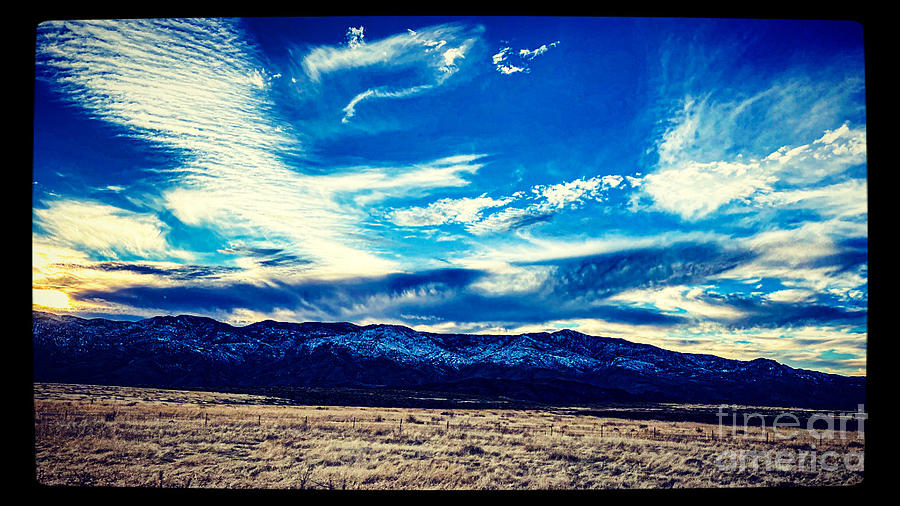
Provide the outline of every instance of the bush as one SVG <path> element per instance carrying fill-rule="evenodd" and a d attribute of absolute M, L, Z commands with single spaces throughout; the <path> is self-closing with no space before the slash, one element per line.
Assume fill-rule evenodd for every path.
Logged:
<path fill-rule="evenodd" d="M 460 455 L 481 455 L 485 453 L 484 449 L 479 446 L 470 444 L 465 446 L 459 451 Z"/>

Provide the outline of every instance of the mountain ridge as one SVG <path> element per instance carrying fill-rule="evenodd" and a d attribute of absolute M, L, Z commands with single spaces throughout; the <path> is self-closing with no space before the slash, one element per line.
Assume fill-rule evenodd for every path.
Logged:
<path fill-rule="evenodd" d="M 286 386 L 323 387 L 404 388 L 456 391 L 551 403 L 592 402 L 686 402 L 805 407 L 854 408 L 865 402 L 865 377 L 849 376 L 793 368 L 764 357 L 743 361 L 706 354 L 682 353 L 619 338 L 593 336 L 569 329 L 512 335 L 424 333 L 401 325 L 377 324 L 362 326 L 346 322 L 278 322 L 270 319 L 238 327 L 199 315 L 159 316 L 131 322 L 33 311 L 34 381 L 84 382 L 183 387 Z"/>

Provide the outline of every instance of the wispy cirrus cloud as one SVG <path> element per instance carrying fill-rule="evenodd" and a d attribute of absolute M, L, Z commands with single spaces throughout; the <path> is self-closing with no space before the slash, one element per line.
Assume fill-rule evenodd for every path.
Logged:
<path fill-rule="evenodd" d="M 765 194 L 755 196 L 754 203 L 764 207 L 768 207 L 785 210 L 810 209 L 824 218 L 856 218 L 867 215 L 868 209 L 868 185 L 865 179 L 851 179 L 843 182 L 828 185 L 809 188 L 798 188 L 781 191 L 771 191 Z"/>
<path fill-rule="evenodd" d="M 196 186 L 186 185 L 167 191 L 164 196 L 168 208 L 183 222 L 196 226 L 208 226 L 226 230 L 229 237 L 249 245 L 281 248 L 314 262 L 294 274 L 335 277 L 392 272 L 400 269 L 395 262 L 380 257 L 369 249 L 373 246 L 358 235 L 367 216 L 366 207 L 370 202 L 393 196 L 426 194 L 434 188 L 463 186 L 469 183 L 465 177 L 478 171 L 482 164 L 474 162 L 479 155 L 459 155 L 407 167 L 357 167 L 319 176 L 302 175 L 285 171 L 282 175 L 254 173 L 251 177 L 239 175 L 228 177 L 222 175 Z M 261 231 L 266 231 L 266 240 L 259 242 Z"/>
<path fill-rule="evenodd" d="M 92 117 L 122 128 L 126 134 L 169 150 L 175 155 L 174 164 L 163 169 L 175 181 L 175 186 L 163 191 L 162 199 L 150 197 L 189 223 L 211 201 L 225 206 L 239 187 L 252 197 L 254 187 L 265 187 L 265 183 L 296 176 L 279 161 L 278 154 L 294 151 L 300 147 L 285 125 L 273 115 L 260 77 L 265 71 L 256 59 L 254 49 L 246 43 L 237 23 L 229 20 L 140 19 L 45 22 L 38 29 L 37 54 L 38 78 L 46 79 L 68 100 Z M 188 200 L 197 212 L 184 211 Z M 180 199 L 187 192 L 193 199 Z"/>
<path fill-rule="evenodd" d="M 255 155 L 247 163 L 256 162 L 265 150 L 282 151 L 289 146 L 296 147 L 296 141 L 272 115 L 265 93 L 265 85 L 260 76 L 267 72 L 256 59 L 255 49 L 245 42 L 238 24 L 228 20 L 144 19 L 46 22 L 39 26 L 37 50 L 38 76 L 49 80 L 91 116 L 132 130 L 134 134 L 183 151 L 189 162 L 187 170 L 202 170 L 204 165 L 223 162 L 237 152 Z"/>
<path fill-rule="evenodd" d="M 629 180 L 636 189 L 631 202 L 649 202 L 649 206 L 634 208 L 634 212 L 661 211 L 681 219 L 682 223 L 715 228 L 723 232 L 723 243 L 744 248 L 749 254 L 745 260 L 705 278 L 708 283 L 763 281 L 751 295 L 740 291 L 723 296 L 704 290 L 691 300 L 683 300 L 691 291 L 634 292 L 630 305 L 650 300 L 662 312 L 668 307 L 702 315 L 695 301 L 733 312 L 731 319 L 703 317 L 702 321 L 715 322 L 733 334 L 779 328 L 787 334 L 800 327 L 853 328 L 851 334 L 865 338 L 867 270 L 865 244 L 868 203 L 866 174 L 859 169 L 866 164 L 866 127 L 841 118 L 855 115 L 854 96 L 861 89 L 858 79 L 833 72 L 817 83 L 805 78 L 783 78 L 752 93 L 731 93 L 729 99 L 716 100 L 716 93 L 684 98 L 656 142 L 658 161 L 646 174 Z M 796 354 L 798 343 L 790 342 L 791 350 L 777 350 L 798 364 L 822 363 L 819 358 Z M 771 347 L 758 347 L 759 353 L 776 353 Z M 760 339 L 750 335 L 745 343 L 760 343 Z M 846 330 L 833 330 L 835 336 Z"/>
<path fill-rule="evenodd" d="M 866 162 L 865 127 L 851 128 L 845 123 L 840 129 L 826 131 L 817 139 L 809 143 L 793 147 L 785 146 L 760 158 L 739 156 L 729 161 L 700 162 L 686 159 L 675 161 L 672 152 L 682 141 L 681 134 L 666 137 L 660 154 L 661 168 L 643 177 L 639 183 L 643 192 L 651 199 L 656 208 L 677 214 L 688 220 L 701 219 L 732 203 L 751 205 L 806 205 L 823 209 L 832 208 L 854 209 L 858 212 L 865 212 L 866 199 L 864 194 L 865 180 L 853 179 L 825 187 L 812 186 L 831 175 L 843 173 L 849 167 Z M 847 194 L 841 191 L 852 190 L 855 203 L 846 202 Z M 675 127 L 669 133 L 685 127 L 683 123 Z M 843 201 L 831 203 L 835 198 Z"/>
<path fill-rule="evenodd" d="M 364 27 L 348 29 L 348 42 L 341 46 L 321 46 L 313 48 L 302 59 L 301 66 L 311 83 L 317 85 L 333 74 L 340 74 L 344 83 L 355 83 L 365 88 L 357 92 L 343 108 L 342 123 L 349 123 L 356 115 L 358 105 L 362 102 L 375 99 L 398 99 L 412 97 L 439 87 L 460 70 L 461 63 L 480 38 L 481 28 L 452 24 L 447 24 L 412 30 L 374 41 L 364 40 Z M 389 84 L 370 86 L 374 76 L 390 77 Z M 363 71 L 358 78 L 346 74 Z"/>
<path fill-rule="evenodd" d="M 127 257 L 131 256 L 156 258 L 167 257 L 189 258 L 193 255 L 188 252 L 171 248 L 166 239 L 168 227 L 153 213 L 140 213 L 97 202 L 66 199 L 52 201 L 48 208 L 33 208 L 34 223 L 40 227 L 44 233 L 53 236 L 56 242 L 64 246 L 85 248 L 111 258 Z"/>
<path fill-rule="evenodd" d="M 130 20 L 46 22 L 39 27 L 37 57 L 39 75 L 90 116 L 122 128 L 127 135 L 167 148 L 173 154 L 171 166 L 161 169 L 170 179 L 155 195 L 127 197 L 144 205 L 139 215 L 148 217 L 136 227 L 117 226 L 132 250 L 166 251 L 164 224 L 150 220 L 149 215 L 167 213 L 186 226 L 209 228 L 232 242 L 250 246 L 279 248 L 312 262 L 297 273 L 301 275 L 344 276 L 398 271 L 396 262 L 382 258 L 359 231 L 367 215 L 359 206 L 369 201 L 410 192 L 419 195 L 435 187 L 467 185 L 466 175 L 478 171 L 477 155 L 459 155 L 407 166 L 331 167 L 327 172 L 305 173 L 302 166 L 284 161 L 302 154 L 304 148 L 291 124 L 279 117 L 267 86 L 273 77 L 237 21 L 222 19 L 142 19 Z M 452 66 L 464 55 L 460 53 L 476 41 L 463 28 L 450 26 L 429 29 L 420 34 L 402 34 L 384 41 L 367 42 L 359 28 L 352 47 L 314 49 L 305 61 L 313 78 L 360 66 L 408 64 L 425 72 L 432 84 L 442 82 L 438 75 L 456 72 Z M 74 241 L 73 232 L 63 230 L 64 202 L 47 202 L 49 210 L 39 215 L 43 223 Z M 80 237 L 81 246 L 101 248 L 105 246 Z M 112 242 L 110 234 L 98 234 Z M 257 265 L 251 256 L 247 265 Z"/>
<path fill-rule="evenodd" d="M 649 198 L 656 209 L 675 214 L 686 220 L 693 221 L 710 217 L 731 207 L 754 206 L 764 202 L 769 205 L 782 199 L 769 198 L 769 194 L 815 190 L 818 185 L 840 183 L 853 177 L 847 170 L 866 162 L 866 129 L 864 124 L 854 124 L 846 118 L 859 118 L 857 97 L 865 87 L 859 75 L 838 67 L 828 67 L 806 72 L 786 71 L 768 79 L 753 78 L 711 91 L 693 91 L 695 79 L 686 80 L 689 91 L 676 103 L 655 142 L 658 161 L 640 181 L 644 196 Z M 724 55 L 694 59 L 693 63 L 702 62 L 697 75 L 716 74 L 706 67 Z"/>
<path fill-rule="evenodd" d="M 348 41 L 345 46 L 320 46 L 312 49 L 302 60 L 301 64 L 307 75 L 314 81 L 319 81 L 326 75 L 335 72 L 375 66 L 398 67 L 414 67 L 440 81 L 456 71 L 455 64 L 477 40 L 480 29 L 469 29 L 461 25 L 446 24 L 437 26 L 422 28 L 417 31 L 410 29 L 405 33 L 397 34 L 380 40 L 369 42 L 364 39 L 364 27 L 349 28 L 347 33 Z"/>
<path fill-rule="evenodd" d="M 792 228 L 779 228 L 760 232 L 740 240 L 745 247 L 756 253 L 755 258 L 720 275 L 726 279 L 748 279 L 763 277 L 778 279 L 785 285 L 822 292 L 832 289 L 852 290 L 867 283 L 866 250 L 847 243 L 846 238 L 867 238 L 867 224 L 833 219 L 820 222 L 807 222 Z"/>
<path fill-rule="evenodd" d="M 369 89 L 356 95 L 343 109 L 344 115 L 342 119 L 342 123 L 348 123 L 356 114 L 356 107 L 360 102 L 374 98 L 404 98 L 413 96 L 435 87 L 431 84 L 425 84 L 397 90 L 384 87 Z"/>
<path fill-rule="evenodd" d="M 609 301 L 620 302 L 639 307 L 651 307 L 667 314 L 679 315 L 698 320 L 712 320 L 729 321 L 745 316 L 745 312 L 740 308 L 706 298 L 701 288 L 695 286 L 677 285 L 658 287 L 626 290 L 607 299 Z"/>

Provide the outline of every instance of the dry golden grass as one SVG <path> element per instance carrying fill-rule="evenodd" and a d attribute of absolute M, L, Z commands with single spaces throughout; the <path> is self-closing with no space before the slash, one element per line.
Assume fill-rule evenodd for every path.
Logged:
<path fill-rule="evenodd" d="M 835 452 L 862 451 L 862 442 L 855 438 L 815 441 L 807 436 L 784 442 L 773 437 L 767 443 L 762 432 L 736 437 L 712 438 L 718 428 L 714 425 L 685 422 L 638 421 L 591 417 L 536 410 L 465 410 L 273 405 L 264 397 L 234 394 L 76 385 L 34 384 L 36 480 L 43 485 L 284 489 L 575 489 L 772 486 L 789 485 L 850 485 L 862 482 L 863 474 L 841 465 L 831 472 L 817 468 L 768 469 L 762 462 L 758 469 L 721 470 L 716 459 L 725 450 Z"/>

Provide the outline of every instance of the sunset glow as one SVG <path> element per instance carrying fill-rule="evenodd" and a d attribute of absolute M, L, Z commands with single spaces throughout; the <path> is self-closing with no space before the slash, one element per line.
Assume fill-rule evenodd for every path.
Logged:
<path fill-rule="evenodd" d="M 69 297 L 63 292 L 56 290 L 45 290 L 33 289 L 32 293 L 33 305 L 56 309 L 68 309 L 71 307 Z"/>

